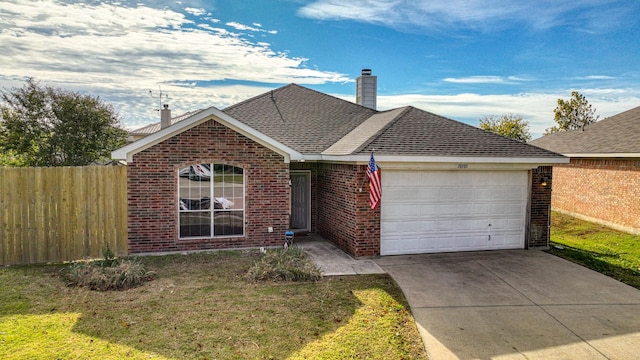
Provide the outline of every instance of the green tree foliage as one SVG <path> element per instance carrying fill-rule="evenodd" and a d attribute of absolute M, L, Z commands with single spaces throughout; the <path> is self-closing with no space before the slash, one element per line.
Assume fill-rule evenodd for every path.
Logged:
<path fill-rule="evenodd" d="M 82 166 L 97 161 L 109 159 L 111 151 L 122 145 L 126 140 L 127 132 L 121 128 L 120 120 L 111 105 L 105 103 L 99 98 L 42 85 L 30 78 L 22 88 L 14 88 L 10 91 L 2 92 L 2 102 L 0 106 L 0 165 L 29 166 Z"/>
<path fill-rule="evenodd" d="M 557 132 L 581 129 L 588 125 L 598 121 L 599 116 L 594 116 L 595 111 L 586 99 L 585 96 L 576 91 L 571 91 L 571 98 L 568 100 L 558 99 L 556 108 L 554 110 L 554 119 L 557 125 L 546 129 L 544 135 L 546 135 Z"/>
<path fill-rule="evenodd" d="M 528 122 L 518 115 L 509 114 L 505 114 L 499 117 L 497 116 L 485 116 L 480 119 L 479 126 L 480 128 L 506 137 L 523 142 L 529 141 L 532 137 L 530 133 Z"/>

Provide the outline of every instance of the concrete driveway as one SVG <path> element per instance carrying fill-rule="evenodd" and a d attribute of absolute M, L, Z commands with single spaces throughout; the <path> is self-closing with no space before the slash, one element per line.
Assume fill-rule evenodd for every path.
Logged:
<path fill-rule="evenodd" d="M 510 250 L 503 251 L 382 257 L 374 261 L 396 280 L 405 294 L 424 340 L 430 360 L 452 359 L 640 359 L 640 291 L 595 272 L 543 252 L 535 250 Z"/>

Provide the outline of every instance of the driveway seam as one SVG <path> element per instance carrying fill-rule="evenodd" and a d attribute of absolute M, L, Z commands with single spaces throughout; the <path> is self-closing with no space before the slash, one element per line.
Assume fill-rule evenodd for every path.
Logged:
<path fill-rule="evenodd" d="M 605 358 L 610 360 L 611 359 L 588 341 L 578 334 L 546 310 L 543 306 L 554 306 L 553 304 L 541 305 L 535 302 L 522 292 L 504 279 L 498 274 L 488 267 L 481 263 L 481 260 L 474 260 L 475 262 L 497 278 L 499 279 L 505 284 L 521 295 L 549 316 L 555 321 L 575 336 L 594 350 Z"/>

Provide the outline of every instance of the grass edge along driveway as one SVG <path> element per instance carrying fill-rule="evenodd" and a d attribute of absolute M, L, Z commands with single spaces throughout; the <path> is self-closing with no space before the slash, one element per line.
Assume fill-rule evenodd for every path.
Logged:
<path fill-rule="evenodd" d="M 574 262 L 604 274 L 636 288 L 640 290 L 640 236 L 618 231 L 601 225 L 582 220 L 556 212 L 552 212 L 551 231 L 551 242 L 550 253 Z"/>
<path fill-rule="evenodd" d="M 67 359 L 83 358 L 118 359 L 300 359 L 312 357 L 319 359 L 365 358 L 370 359 L 415 359 L 426 358 L 423 344 L 402 292 L 388 275 L 329 277 L 317 282 L 305 283 L 246 282 L 244 275 L 259 253 L 237 251 L 142 258 L 146 268 L 157 273 L 157 279 L 137 288 L 124 291 L 97 292 L 81 288 L 67 288 L 57 274 L 61 265 L 7 267 L 0 269 L 0 359 L 48 358 Z"/>

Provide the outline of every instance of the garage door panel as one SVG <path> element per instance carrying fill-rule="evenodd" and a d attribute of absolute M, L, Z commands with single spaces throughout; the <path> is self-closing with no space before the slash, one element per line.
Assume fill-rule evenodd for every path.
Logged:
<path fill-rule="evenodd" d="M 420 218 L 421 212 L 421 207 L 417 204 L 409 204 L 405 205 L 399 204 L 388 205 L 388 209 L 392 215 L 390 215 L 389 219 L 399 219 L 416 218 Z"/>
<path fill-rule="evenodd" d="M 419 220 L 407 220 L 402 222 L 389 222 L 381 226 L 381 234 L 390 235 L 398 234 L 415 233 L 419 233 L 422 231 L 416 230 L 421 227 L 423 222 Z"/>
<path fill-rule="evenodd" d="M 383 192 L 381 230 L 381 251 L 382 255 L 520 248 L 524 247 L 524 235 L 528 176 L 526 171 L 484 172 L 462 171 L 449 172 L 445 171 L 408 171 L 386 171 L 383 177 Z"/>

